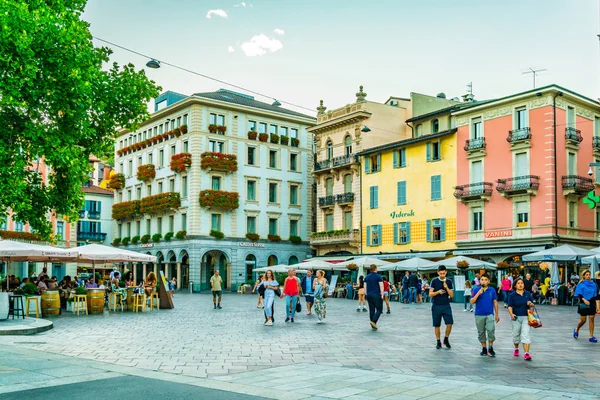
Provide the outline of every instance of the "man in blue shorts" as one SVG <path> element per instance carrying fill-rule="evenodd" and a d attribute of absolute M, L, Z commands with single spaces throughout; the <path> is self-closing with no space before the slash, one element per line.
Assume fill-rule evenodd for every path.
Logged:
<path fill-rule="evenodd" d="M 440 349 L 442 345 L 440 338 L 440 330 L 442 318 L 444 320 L 445 326 L 445 331 L 444 344 L 448 349 L 452 348 L 449 342 L 449 336 L 452 330 L 453 318 L 450 300 L 453 296 L 453 285 L 451 280 L 446 278 L 447 272 L 446 267 L 442 265 L 437 268 L 438 277 L 431 281 L 429 293 L 432 303 L 432 317 L 434 330 L 437 341 L 436 349 Z"/>
<path fill-rule="evenodd" d="M 314 303 L 314 296 L 313 283 L 314 279 L 313 272 L 310 268 L 307 272 L 306 276 L 302 278 L 301 283 L 301 289 L 305 296 L 307 311 L 306 315 L 311 315 L 311 310 Z"/>

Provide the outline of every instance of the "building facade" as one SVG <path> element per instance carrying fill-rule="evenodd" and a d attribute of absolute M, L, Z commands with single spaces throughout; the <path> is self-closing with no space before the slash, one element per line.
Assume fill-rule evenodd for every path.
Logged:
<path fill-rule="evenodd" d="M 88 185 L 84 185 L 82 189 L 85 195 L 84 207 L 80 211 L 79 220 L 77 223 L 77 240 L 80 245 L 95 243 L 105 245 L 111 245 L 113 238 L 113 222 L 111 214 L 114 198 L 114 194 L 112 190 L 104 189 L 98 186 L 94 185 L 90 182 Z"/>
<path fill-rule="evenodd" d="M 317 201 L 315 213 L 316 229 L 311 236 L 310 243 L 317 256 L 329 256 L 359 254 L 363 250 L 361 244 L 361 210 L 363 198 L 361 198 L 361 167 L 358 153 L 381 144 L 410 137 L 404 122 L 410 115 L 409 99 L 391 98 L 385 103 L 368 102 L 361 86 L 354 103 L 328 112 L 322 101 L 318 108 L 317 125 L 308 130 L 315 135 L 315 165 L 313 175 L 315 180 Z"/>
<path fill-rule="evenodd" d="M 127 248 L 158 256 L 158 265 L 136 265 L 133 269 L 136 280 L 141 280 L 151 268 L 163 270 L 167 277 L 177 276 L 180 288 L 193 282 L 194 290 L 210 289 L 209 279 L 218 267 L 227 289 L 253 279 L 252 269 L 260 266 L 298 263 L 310 254 L 308 240 L 312 219 L 312 135 L 306 130 L 315 123 L 314 118 L 280 107 L 279 103 L 269 104 L 257 101 L 253 97 L 222 89 L 216 92 L 198 93 L 190 96 L 162 95 L 156 100 L 160 107 L 136 132 L 122 131 L 117 141 L 116 168 L 119 174 L 113 179 L 117 187 L 113 216 L 116 221 L 115 236 L 121 244 L 126 237 Z"/>

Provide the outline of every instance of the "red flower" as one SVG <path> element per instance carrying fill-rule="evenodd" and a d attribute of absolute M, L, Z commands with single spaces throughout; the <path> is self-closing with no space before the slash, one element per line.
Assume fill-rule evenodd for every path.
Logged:
<path fill-rule="evenodd" d="M 201 154 L 201 168 L 205 170 L 209 168 L 213 170 L 220 170 L 230 172 L 234 172 L 238 170 L 237 157 L 232 154 L 227 154 L 212 152 L 206 152 Z"/>
<path fill-rule="evenodd" d="M 116 173 L 111 176 L 109 181 L 107 187 L 113 189 L 118 189 L 116 190 L 122 189 L 125 185 L 125 177 L 124 175 L 120 173 Z"/>
<path fill-rule="evenodd" d="M 140 213 L 140 200 L 132 200 L 134 201 L 123 202 L 114 204 L 112 208 L 112 218 L 116 220 L 120 220 L 129 218 L 133 218 Z"/>
<path fill-rule="evenodd" d="M 229 192 L 217 190 L 209 190 L 201 190 L 199 198 L 200 206 L 205 208 L 210 207 L 221 209 L 225 211 L 231 211 L 239 207 L 239 194 L 236 192 Z"/>
<path fill-rule="evenodd" d="M 192 154 L 183 152 L 185 153 L 176 154 L 171 157 L 170 168 L 173 172 L 179 173 L 183 172 L 189 168 L 192 164 Z"/>
<path fill-rule="evenodd" d="M 155 166 L 152 164 L 147 164 L 143 165 L 139 165 L 137 173 L 136 178 L 141 181 L 147 182 L 155 178 L 156 174 Z"/>
<path fill-rule="evenodd" d="M 140 208 L 140 212 L 146 214 L 155 214 L 163 212 L 168 210 L 175 209 L 179 208 L 181 204 L 180 198 L 180 194 L 173 192 L 167 192 L 163 193 L 146 197 L 141 200 Z"/>

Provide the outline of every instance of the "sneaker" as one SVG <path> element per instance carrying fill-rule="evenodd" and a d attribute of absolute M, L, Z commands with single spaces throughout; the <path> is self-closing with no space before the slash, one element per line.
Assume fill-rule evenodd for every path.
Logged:
<path fill-rule="evenodd" d="M 442 346 L 441 341 L 438 340 L 436 345 L 436 349 L 441 349 Z"/>
<path fill-rule="evenodd" d="M 218 308 L 217 307 L 215 303 L 214 305 L 214 309 Z"/>
<path fill-rule="evenodd" d="M 307 312 L 306 314 L 307 316 L 312 314 L 310 313 L 312 312 Z"/>
<path fill-rule="evenodd" d="M 579 335 L 577 331 L 578 330 L 574 330 L 573 332 L 573 336 L 576 340 L 577 339 Z"/>
<path fill-rule="evenodd" d="M 321 324 L 322 322 L 323 321 L 319 320 L 318 319 L 317 324 Z"/>
<path fill-rule="evenodd" d="M 524 355 L 524 360 L 528 361 L 532 361 L 532 358 L 528 352 L 527 351 Z"/>
<path fill-rule="evenodd" d="M 482 349 L 480 353 L 481 356 L 485 356 L 489 353 L 488 352 L 486 347 L 482 347 Z"/>
<path fill-rule="evenodd" d="M 386 313 L 388 314 L 391 314 L 391 311 L 389 310 L 388 309 Z"/>
<path fill-rule="evenodd" d="M 356 310 L 358 312 L 362 311 L 361 310 L 359 306 Z"/>
<path fill-rule="evenodd" d="M 289 322 L 290 320 L 290 318 L 288 317 L 286 317 L 285 322 Z"/>
<path fill-rule="evenodd" d="M 219 305 L 217 305 L 218 310 L 219 309 L 221 309 L 223 308 Z"/>
<path fill-rule="evenodd" d="M 367 309 L 365 308 L 362 309 L 363 312 L 367 312 Z"/>
<path fill-rule="evenodd" d="M 372 328 L 372 330 L 377 330 L 377 327 L 375 322 L 371 321 L 370 324 Z"/>
<path fill-rule="evenodd" d="M 492 346 L 491 345 L 488 349 L 488 355 L 491 357 L 495 357 L 496 354 Z"/>
<path fill-rule="evenodd" d="M 268 326 L 272 326 L 273 324 L 273 322 L 271 321 L 269 321 L 264 325 Z"/>
<path fill-rule="evenodd" d="M 519 349 L 514 349 L 513 354 L 514 357 L 519 357 Z"/>
<path fill-rule="evenodd" d="M 449 342 L 449 340 L 446 336 L 446 338 L 444 338 L 444 345 L 449 349 L 451 349 L 451 346 Z"/>
<path fill-rule="evenodd" d="M 294 323 L 294 318 L 291 318 L 291 323 Z"/>
<path fill-rule="evenodd" d="M 465 309 L 464 308 L 463 312 L 467 312 L 469 310 Z"/>
<path fill-rule="evenodd" d="M 597 343 L 597 339 L 595 337 L 591 337 L 590 339 L 589 337 L 589 342 L 593 343 Z"/>
<path fill-rule="evenodd" d="M 470 309 L 470 312 L 473 313 L 475 311 L 472 309 Z"/>

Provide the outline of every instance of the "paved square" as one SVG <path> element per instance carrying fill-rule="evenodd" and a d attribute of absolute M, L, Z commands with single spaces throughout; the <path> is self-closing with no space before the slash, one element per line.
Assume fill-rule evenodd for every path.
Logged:
<path fill-rule="evenodd" d="M 256 308 L 256 296 L 231 294 L 224 295 L 223 310 L 213 310 L 211 296 L 179 294 L 174 297 L 176 308 L 139 314 L 118 312 L 96 316 L 76 316 L 65 314 L 53 320 L 55 325 L 53 330 L 30 337 L 4 336 L 9 350 L 25 354 L 33 349 L 38 358 L 0 364 L 1 368 L 17 368 L 57 379 L 82 377 L 115 373 L 161 379 L 270 398 L 342 398 L 347 399 L 416 398 L 462 398 L 477 394 L 477 399 L 518 398 L 600 398 L 600 347 L 587 341 L 587 326 L 582 329 L 579 340 L 572 339 L 572 332 L 577 320 L 576 308 L 566 306 L 540 306 L 539 310 L 544 327 L 533 331 L 531 363 L 513 357 L 508 313 L 501 307 L 501 322 L 497 325 L 496 358 L 480 357 L 473 314 L 462 312 L 462 305 L 454 305 L 455 324 L 451 339 L 452 349 L 436 350 L 428 304 L 416 305 L 392 304 L 392 314 L 382 316 L 377 333 L 370 330 L 367 313 L 355 311 L 355 301 L 328 298 L 326 324 L 317 325 L 315 316 L 297 315 L 295 323 L 284 323 L 284 301 L 276 300 L 275 326 L 264 327 L 262 310 Z M 7 386 L 13 384 L 23 376 L 0 369 L 0 391 L 13 391 Z M 45 360 L 44 355 L 61 357 L 60 363 L 79 362 L 87 368 L 78 370 L 68 365 L 50 366 L 59 359 Z"/>

